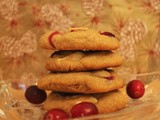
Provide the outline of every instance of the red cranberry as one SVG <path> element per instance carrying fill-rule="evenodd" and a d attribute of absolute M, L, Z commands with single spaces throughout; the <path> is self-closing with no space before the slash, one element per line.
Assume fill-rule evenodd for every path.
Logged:
<path fill-rule="evenodd" d="M 111 37 L 115 37 L 116 36 L 109 32 L 103 32 L 99 34 L 104 35 Z"/>
<path fill-rule="evenodd" d="M 145 90 L 144 86 L 142 82 L 138 80 L 134 80 L 130 81 L 127 85 L 126 89 L 128 96 L 134 99 L 136 99 L 140 98 L 144 95 L 145 91 Z"/>
<path fill-rule="evenodd" d="M 44 117 L 44 120 L 67 120 L 69 117 L 67 113 L 60 109 L 52 109 L 48 111 L 47 112 Z"/>
<path fill-rule="evenodd" d="M 52 46 L 54 47 L 54 44 L 52 43 L 52 39 L 54 35 L 59 34 L 59 33 L 60 32 L 56 31 L 52 33 L 51 33 L 48 38 L 49 41 Z"/>
<path fill-rule="evenodd" d="M 71 112 L 71 114 L 73 118 L 87 116 L 98 114 L 98 110 L 96 106 L 92 103 L 88 102 L 82 102 L 80 103 L 79 103 L 73 106 L 70 112 Z"/>
<path fill-rule="evenodd" d="M 35 85 L 31 85 L 33 86 L 28 87 L 25 92 L 25 97 L 30 103 L 37 104 L 43 103 L 46 99 L 47 97 L 47 95 L 45 91 L 40 89 Z"/>
<path fill-rule="evenodd" d="M 110 80 L 114 80 L 114 76 L 107 76 L 109 77 L 104 77 L 105 79 Z"/>

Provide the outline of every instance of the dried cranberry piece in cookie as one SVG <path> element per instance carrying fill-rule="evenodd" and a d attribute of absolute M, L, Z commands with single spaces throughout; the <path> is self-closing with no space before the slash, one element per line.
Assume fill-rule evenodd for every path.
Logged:
<path fill-rule="evenodd" d="M 71 32 L 75 32 L 77 30 L 71 30 Z"/>
<path fill-rule="evenodd" d="M 58 31 L 54 31 L 56 32 L 51 33 L 48 38 L 49 41 L 52 46 L 54 47 L 54 45 L 52 41 L 52 39 L 54 36 L 55 35 L 60 33 Z"/>
<path fill-rule="evenodd" d="M 109 77 L 104 77 L 105 79 L 110 80 L 114 80 L 114 76 L 107 76 Z"/>
<path fill-rule="evenodd" d="M 104 35 L 111 37 L 115 37 L 116 36 L 109 32 L 102 32 L 99 34 Z"/>

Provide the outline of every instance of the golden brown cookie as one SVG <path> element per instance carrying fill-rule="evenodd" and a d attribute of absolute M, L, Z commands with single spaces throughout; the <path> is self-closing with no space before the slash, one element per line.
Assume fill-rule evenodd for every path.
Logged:
<path fill-rule="evenodd" d="M 128 98 L 126 94 L 120 90 L 115 90 L 117 91 L 108 92 L 108 93 L 90 94 L 69 94 L 63 93 L 51 92 L 48 97 L 43 106 L 45 110 L 53 109 L 54 108 L 58 108 L 62 109 L 68 113 L 70 113 L 71 108 L 76 104 L 82 102 L 90 102 L 96 105 L 100 114 L 103 113 L 109 113 L 114 111 L 119 110 L 125 107 L 128 101 Z"/>
<path fill-rule="evenodd" d="M 48 32 L 45 34 L 41 36 L 40 41 L 40 46 L 45 49 L 60 50 L 114 50 L 118 48 L 120 44 L 118 40 L 113 34 L 108 32 L 102 33 L 101 34 L 98 32 L 94 30 L 86 29 L 80 29 L 76 28 L 66 33 L 52 32 L 53 31 Z"/>
<path fill-rule="evenodd" d="M 103 69 L 111 67 L 116 67 L 121 65 L 123 60 L 122 61 L 122 57 L 119 54 L 111 52 L 112 51 L 55 51 L 57 52 L 53 53 L 51 57 L 47 60 L 46 67 L 47 70 L 52 71 L 62 72 L 69 71 L 79 71 L 94 70 Z"/>
<path fill-rule="evenodd" d="M 53 73 L 49 74 L 38 81 L 38 84 L 37 84 L 40 89 L 56 91 L 64 92 L 79 93 L 97 93 L 106 92 L 118 89 L 124 86 L 124 81 L 118 77 L 117 76 L 113 71 L 102 70 L 98 70 L 98 71 L 76 72 L 60 73 Z"/>

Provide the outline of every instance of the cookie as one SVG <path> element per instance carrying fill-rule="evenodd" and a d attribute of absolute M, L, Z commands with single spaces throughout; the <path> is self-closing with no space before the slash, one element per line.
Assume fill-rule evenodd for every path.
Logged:
<path fill-rule="evenodd" d="M 56 52 L 52 54 L 52 55 L 47 61 L 46 65 L 46 69 L 49 71 L 55 71 L 59 72 L 70 71 L 80 71 L 91 70 L 95 70 L 107 68 L 112 67 L 116 67 L 121 65 L 123 60 L 122 61 L 122 57 L 119 54 L 111 52 L 112 51 L 56 51 Z"/>
<path fill-rule="evenodd" d="M 114 50 L 118 48 L 119 48 L 120 44 L 118 39 L 111 33 L 108 32 L 100 33 L 94 30 L 86 29 L 81 29 L 75 28 L 70 31 L 65 33 L 53 32 L 52 31 L 48 32 L 41 37 L 40 40 L 40 46 L 45 49 L 60 50 Z"/>
<path fill-rule="evenodd" d="M 127 95 L 122 91 L 120 90 L 115 90 L 117 91 L 107 92 L 109 93 L 92 94 L 70 94 L 54 92 L 51 92 L 48 97 L 43 106 L 45 110 L 49 110 L 55 108 L 59 108 L 64 110 L 65 112 L 70 113 L 71 108 L 76 104 L 82 102 L 90 102 L 96 105 L 100 114 L 113 112 L 114 111 L 122 109 L 125 107 L 128 101 Z"/>
<path fill-rule="evenodd" d="M 59 73 L 52 73 L 45 76 L 41 79 L 39 80 L 37 84 L 40 89 L 55 91 L 65 92 L 78 93 L 98 93 L 111 91 L 123 87 L 124 83 L 124 81 L 120 78 L 112 71 L 102 70 L 97 70 L 99 71 L 95 71 L 77 72 Z"/>

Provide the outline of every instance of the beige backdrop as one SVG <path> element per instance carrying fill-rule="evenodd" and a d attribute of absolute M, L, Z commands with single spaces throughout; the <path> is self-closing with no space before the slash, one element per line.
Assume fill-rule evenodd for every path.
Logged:
<path fill-rule="evenodd" d="M 62 31 L 67 29 L 71 27 L 87 27 L 95 29 L 99 31 L 108 31 L 112 32 L 119 38 L 121 42 L 121 46 L 117 51 L 125 58 L 125 62 L 121 68 L 121 74 L 133 74 L 151 72 L 156 71 L 160 71 L 160 32 L 158 33 L 160 30 L 160 0 L 46 0 L 0 0 L 0 78 L 5 80 L 9 80 L 26 82 L 27 84 L 31 84 L 35 81 L 41 76 L 46 73 L 44 66 L 46 57 L 48 57 L 50 51 L 45 51 L 39 48 L 38 44 L 38 40 L 40 36 L 44 33 L 49 30 L 57 31 Z"/>

